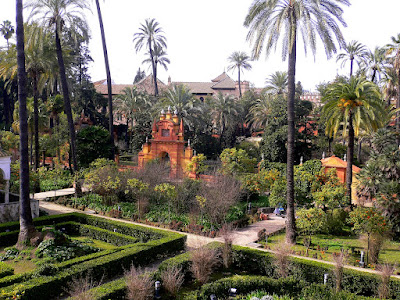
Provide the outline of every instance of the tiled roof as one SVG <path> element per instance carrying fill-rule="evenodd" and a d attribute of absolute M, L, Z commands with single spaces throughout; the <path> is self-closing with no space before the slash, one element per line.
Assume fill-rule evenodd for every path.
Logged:
<path fill-rule="evenodd" d="M 185 85 L 189 89 L 191 93 L 196 94 L 213 94 L 214 92 L 212 88 L 210 87 L 214 84 L 211 82 L 175 82 L 171 83 L 174 85 L 178 85 L 180 84 Z"/>
<path fill-rule="evenodd" d="M 321 160 L 322 166 L 326 167 L 339 168 L 347 168 L 347 162 L 333 155 L 333 156 L 326 158 Z M 361 169 L 358 167 L 354 165 L 352 167 L 352 171 L 356 173 L 360 172 Z"/>
<path fill-rule="evenodd" d="M 236 87 L 236 83 L 228 76 L 222 80 L 214 84 L 211 88 L 214 89 L 235 89 Z"/>
<path fill-rule="evenodd" d="M 131 88 L 135 86 L 141 91 L 145 91 L 150 94 L 154 94 L 154 90 L 153 79 L 151 75 L 149 75 L 136 84 L 112 84 L 112 93 L 113 95 L 117 95 L 122 94 L 124 89 L 127 88 Z M 106 82 L 106 80 L 99 80 L 101 81 L 94 82 L 94 86 L 97 92 L 103 95 L 107 95 L 108 94 L 108 90 Z M 159 91 L 165 90 L 167 87 L 163 82 L 157 79 L 157 80 Z"/>
<path fill-rule="evenodd" d="M 215 78 L 216 79 L 210 80 L 213 82 L 219 82 L 223 80 L 228 77 L 229 79 L 229 77 L 224 71 L 222 74 Z"/>

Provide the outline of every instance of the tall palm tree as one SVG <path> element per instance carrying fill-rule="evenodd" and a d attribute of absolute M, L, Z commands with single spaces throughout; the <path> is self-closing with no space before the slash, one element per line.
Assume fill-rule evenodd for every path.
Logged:
<path fill-rule="evenodd" d="M 378 86 L 362 77 L 356 77 L 352 76 L 348 82 L 344 83 L 335 83 L 330 86 L 322 100 L 324 103 L 322 110 L 322 115 L 326 122 L 326 133 L 330 136 L 335 136 L 337 132 L 341 129 L 348 140 L 347 153 L 346 185 L 349 204 L 351 203 L 352 167 L 353 163 L 354 147 L 354 142 L 355 136 L 358 136 L 359 130 L 362 128 L 370 132 L 375 131 L 382 126 L 380 120 L 385 113 L 384 106 Z"/>
<path fill-rule="evenodd" d="M 392 55 L 391 59 L 394 71 L 394 72 L 396 76 L 394 76 L 397 80 L 396 84 L 397 88 L 396 109 L 400 110 L 400 34 L 396 36 L 391 37 L 392 43 L 387 45 L 387 51 L 389 55 Z M 396 115 L 396 130 L 400 135 L 400 112 L 398 111 Z M 398 144 L 400 144 L 400 137 L 398 137 L 397 140 Z"/>
<path fill-rule="evenodd" d="M 109 124 L 110 142 L 112 149 L 111 154 L 112 152 L 112 159 L 114 159 L 114 138 L 113 121 L 113 114 L 112 91 L 112 84 L 110 68 L 109 63 L 108 54 L 105 35 L 103 22 L 99 0 L 95 0 L 97 9 L 100 28 L 102 41 L 103 50 L 103 54 L 105 62 L 106 75 L 107 79 L 108 102 L 109 116 Z"/>
<path fill-rule="evenodd" d="M 287 94 L 288 82 L 288 75 L 286 71 L 282 72 L 278 71 L 269 76 L 266 80 L 266 91 L 270 93 L 279 95 L 283 94 Z"/>
<path fill-rule="evenodd" d="M 23 0 L 17 0 L 16 5 L 17 42 L 17 53 L 18 75 L 18 89 L 20 125 L 20 230 L 18 238 L 18 245 L 21 247 L 29 242 L 31 238 L 36 232 L 33 222 L 30 204 L 29 189 L 29 166 L 28 143 L 27 111 L 26 109 L 27 89 L 27 77 L 25 69 L 24 38 L 23 15 Z"/>
<path fill-rule="evenodd" d="M 230 64 L 228 67 L 228 71 L 235 71 L 237 68 L 238 74 L 239 94 L 239 98 L 243 97 L 242 96 L 241 83 L 241 71 L 246 70 L 251 70 L 252 67 L 250 63 L 251 59 L 250 58 L 245 52 L 235 51 L 228 58 L 228 60 Z"/>
<path fill-rule="evenodd" d="M 368 52 L 367 53 L 367 48 L 362 44 L 357 41 L 353 40 L 345 45 L 344 50 L 343 52 L 337 55 L 337 57 L 336 61 L 342 61 L 341 66 L 342 68 L 349 60 L 350 62 L 350 78 L 353 74 L 353 65 L 354 61 L 356 62 L 359 67 L 364 63 Z"/>
<path fill-rule="evenodd" d="M 61 41 L 62 31 L 65 26 L 70 26 L 75 28 L 71 32 L 76 33 L 81 30 L 81 36 L 87 36 L 87 26 L 83 12 L 86 8 L 88 10 L 90 9 L 86 1 L 74 0 L 30 0 L 26 6 L 28 8 L 32 8 L 30 18 L 40 18 L 43 25 L 53 28 L 55 35 L 56 49 L 60 78 L 64 100 L 64 109 L 67 116 L 68 122 L 71 146 L 71 153 L 74 171 L 78 170 L 76 155 L 76 137 L 70 99 L 69 90 L 65 67 Z M 73 26 L 80 26 L 78 28 Z"/>
<path fill-rule="evenodd" d="M 7 42 L 7 49 L 9 49 L 9 40 L 15 32 L 14 27 L 9 20 L 5 20 L 0 26 L 0 31 L 3 35 Z"/>
<path fill-rule="evenodd" d="M 166 41 L 166 36 L 162 35 L 163 31 L 158 22 L 154 19 L 146 19 L 144 24 L 141 24 L 141 27 L 139 28 L 139 32 L 134 34 L 133 42 L 135 43 L 136 52 L 139 52 L 143 47 L 147 47 L 148 52 L 150 56 L 150 59 L 152 66 L 155 96 L 157 97 L 159 93 L 158 89 L 157 78 L 157 64 L 155 60 L 155 54 L 154 56 L 155 47 L 167 48 Z"/>
<path fill-rule="evenodd" d="M 370 51 L 367 53 L 365 70 L 366 74 L 370 74 L 372 83 L 373 82 L 375 82 L 377 78 L 380 80 L 383 73 L 384 75 L 385 68 L 387 65 L 386 61 L 385 50 L 384 48 L 377 47 L 373 50 L 375 51 Z"/>
<path fill-rule="evenodd" d="M 156 70 L 158 64 L 162 66 L 165 70 L 168 70 L 168 68 L 167 64 L 170 64 L 170 61 L 168 57 L 167 58 L 167 53 L 165 52 L 163 48 L 158 45 L 157 44 L 154 48 L 153 52 L 153 56 L 156 67 Z M 150 64 L 150 67 L 152 67 L 152 62 L 150 58 L 148 58 L 144 60 L 143 59 L 142 64 Z M 147 55 L 151 56 L 150 55 L 149 51 L 146 55 Z"/>
<path fill-rule="evenodd" d="M 316 51 L 316 34 L 319 35 L 323 43 L 328 59 L 337 49 L 334 41 L 337 39 L 340 45 L 344 45 L 344 39 L 336 21 L 345 26 L 346 25 L 342 17 L 343 11 L 339 4 L 350 5 L 349 0 L 255 0 L 252 4 L 246 17 L 244 25 L 250 29 L 247 38 L 250 42 L 254 42 L 252 56 L 257 59 L 265 46 L 267 56 L 277 44 L 280 39 L 281 33 L 283 42 L 282 48 L 283 60 L 289 55 L 288 64 L 288 131 L 287 154 L 287 215 L 288 217 L 286 235 L 286 240 L 291 243 L 295 243 L 296 235 L 294 204 L 294 145 L 295 129 L 294 110 L 296 54 L 298 36 L 301 34 L 305 43 L 305 50 L 309 45 L 314 55 Z"/>

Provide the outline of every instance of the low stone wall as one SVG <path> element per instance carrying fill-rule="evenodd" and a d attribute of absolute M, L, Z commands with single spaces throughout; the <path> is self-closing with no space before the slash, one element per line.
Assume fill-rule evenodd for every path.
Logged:
<path fill-rule="evenodd" d="M 20 203 L 18 202 L 12 202 L 10 203 L 1 203 L 0 206 L 0 223 L 8 222 L 13 221 L 18 221 L 19 219 L 19 211 Z M 32 216 L 34 218 L 39 217 L 39 201 L 37 200 L 31 200 L 31 204 Z"/>

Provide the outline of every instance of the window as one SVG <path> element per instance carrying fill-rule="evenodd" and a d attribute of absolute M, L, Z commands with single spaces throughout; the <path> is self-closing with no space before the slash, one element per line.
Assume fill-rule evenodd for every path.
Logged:
<path fill-rule="evenodd" d="M 167 137 L 171 134 L 170 133 L 169 129 L 162 129 L 162 135 L 163 137 Z"/>

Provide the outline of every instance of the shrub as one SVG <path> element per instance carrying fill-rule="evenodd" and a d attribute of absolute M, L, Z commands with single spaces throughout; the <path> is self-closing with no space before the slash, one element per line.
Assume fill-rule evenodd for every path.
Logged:
<path fill-rule="evenodd" d="M 94 300 L 95 298 L 94 294 L 92 289 L 101 284 L 99 283 L 94 282 L 92 278 L 88 272 L 85 276 L 76 278 L 74 277 L 68 285 L 68 287 L 66 290 L 67 293 L 76 300 Z"/>
<path fill-rule="evenodd" d="M 209 278 L 213 271 L 213 268 L 217 265 L 218 261 L 218 256 L 216 250 L 205 246 L 202 246 L 198 248 L 191 251 L 190 259 L 192 264 L 191 265 L 191 270 L 194 276 L 198 281 L 199 283 L 203 284 L 207 282 Z"/>
<path fill-rule="evenodd" d="M 289 270 L 289 266 L 290 262 L 289 257 L 291 250 L 291 245 L 283 241 L 276 246 L 275 251 L 275 264 L 277 268 L 277 271 L 280 277 L 285 278 L 288 276 Z"/>
<path fill-rule="evenodd" d="M 345 253 L 343 252 L 339 253 L 341 254 L 333 254 L 333 257 L 335 265 L 334 271 L 336 283 L 336 292 L 338 292 L 342 289 L 341 288 L 343 277 L 343 271 L 344 265 L 346 258 L 347 258 Z"/>
<path fill-rule="evenodd" d="M 224 242 L 222 248 L 221 253 L 223 264 L 225 268 L 229 268 L 231 266 L 233 257 L 232 245 L 233 241 L 233 231 L 231 226 L 227 224 L 225 224 L 220 231 L 220 236 L 222 236 Z"/>
<path fill-rule="evenodd" d="M 380 277 L 381 281 L 378 288 L 378 292 L 380 299 L 385 299 L 389 298 L 390 294 L 390 278 L 393 274 L 394 270 L 394 266 L 387 264 L 382 265 L 378 266 L 378 270 L 380 271 Z"/>
<path fill-rule="evenodd" d="M 182 268 L 172 265 L 170 266 L 169 266 L 161 272 L 161 279 L 164 289 L 173 297 L 175 297 L 177 293 L 180 289 L 184 281 L 184 275 L 182 272 Z"/>
<path fill-rule="evenodd" d="M 1 278 L 15 274 L 14 273 L 14 269 L 3 262 L 0 262 L 0 278 Z"/>
<path fill-rule="evenodd" d="M 88 167 L 90 163 L 99 158 L 109 158 L 111 155 L 111 151 L 110 136 L 108 131 L 102 127 L 98 126 L 90 126 L 80 130 L 77 134 L 76 139 L 77 148 L 76 146 L 76 152 L 78 164 L 83 167 Z"/>
<path fill-rule="evenodd" d="M 136 267 L 132 265 L 129 271 L 125 273 L 126 282 L 127 290 L 127 298 L 131 300 L 144 300 L 153 298 L 153 281 L 150 274 L 141 270 L 142 269 Z"/>

